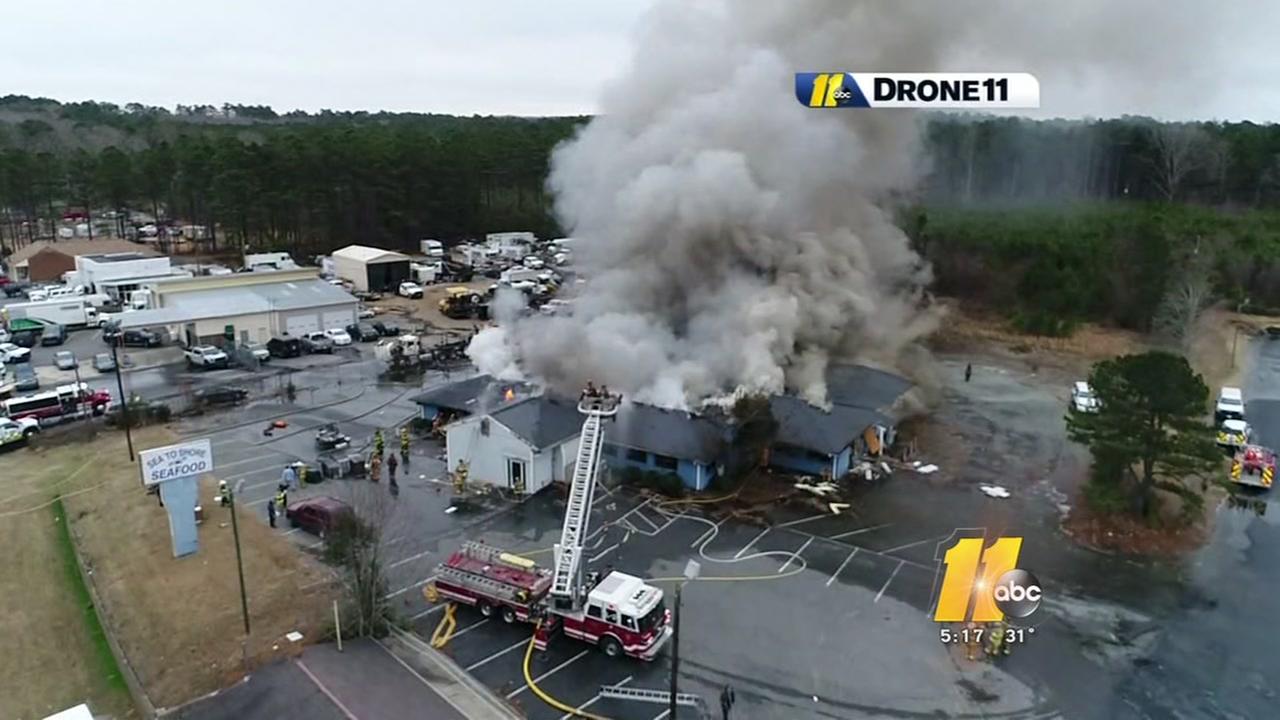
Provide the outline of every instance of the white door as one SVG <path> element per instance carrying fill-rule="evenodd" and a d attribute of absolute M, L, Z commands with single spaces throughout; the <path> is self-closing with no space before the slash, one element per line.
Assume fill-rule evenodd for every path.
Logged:
<path fill-rule="evenodd" d="M 344 328 L 355 323 L 355 314 L 353 310 L 349 309 L 325 312 L 323 315 L 323 329 Z"/>
<path fill-rule="evenodd" d="M 322 330 L 318 326 L 316 314 L 308 315 L 291 316 L 286 319 L 286 333 L 293 337 L 301 337 L 308 333 Z"/>

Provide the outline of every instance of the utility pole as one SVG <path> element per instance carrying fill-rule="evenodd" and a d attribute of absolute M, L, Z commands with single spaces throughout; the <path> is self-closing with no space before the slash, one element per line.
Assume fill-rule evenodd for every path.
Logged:
<path fill-rule="evenodd" d="M 250 633 L 250 623 L 247 605 L 247 597 L 244 579 L 241 548 L 238 531 L 236 508 L 236 497 L 245 480 L 241 479 L 237 484 L 235 489 L 231 494 L 229 503 L 235 548 L 244 631 L 247 637 Z"/>
<path fill-rule="evenodd" d="M 118 359 L 117 348 L 123 337 L 123 332 L 117 328 L 117 332 L 121 333 L 111 345 L 112 357 L 117 379 L 120 403 L 130 462 L 134 462 L 135 456 L 131 436 L 131 429 L 130 414 L 124 390 L 122 377 L 123 371 Z"/>

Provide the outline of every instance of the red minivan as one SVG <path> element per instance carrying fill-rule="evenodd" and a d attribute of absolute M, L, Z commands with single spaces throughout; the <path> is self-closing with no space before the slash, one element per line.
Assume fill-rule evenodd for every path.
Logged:
<path fill-rule="evenodd" d="M 329 496 L 320 496 L 300 500 L 290 504 L 286 510 L 286 516 L 292 527 L 296 527 L 323 538 L 341 516 L 352 512 L 351 506 L 339 499 Z"/>

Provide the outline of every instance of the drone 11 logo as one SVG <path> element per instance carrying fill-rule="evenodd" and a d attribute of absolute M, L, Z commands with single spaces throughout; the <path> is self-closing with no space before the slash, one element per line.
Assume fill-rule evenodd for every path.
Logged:
<path fill-rule="evenodd" d="M 1023 619 L 1035 612 L 1042 600 L 1042 589 L 1034 574 L 1016 567 L 1022 542 L 1022 537 L 1000 537 L 987 548 L 983 537 L 966 537 L 958 539 L 945 553 L 942 560 L 945 567 L 933 619 L 938 622 L 962 622 L 969 620 L 979 623 L 1000 621 L 1006 616 Z"/>

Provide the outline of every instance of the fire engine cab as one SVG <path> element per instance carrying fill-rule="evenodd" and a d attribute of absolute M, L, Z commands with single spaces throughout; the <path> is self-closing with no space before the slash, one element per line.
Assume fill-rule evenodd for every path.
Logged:
<path fill-rule="evenodd" d="M 539 622 L 533 643 L 543 650 L 557 633 L 596 645 L 609 657 L 625 655 L 651 661 L 672 634 L 670 613 L 663 604 L 663 592 L 640 578 L 620 572 L 598 573 L 585 571 L 583 556 L 597 471 L 603 446 L 604 422 L 616 414 L 621 398 L 588 387 L 579 404 L 579 411 L 586 415 L 579 441 L 579 449 L 570 486 L 560 542 L 554 546 L 554 566 L 548 571 L 529 560 L 479 543 L 467 543 L 438 567 L 434 588 L 441 597 L 473 606 L 488 618 L 496 612 L 506 622 Z"/>

